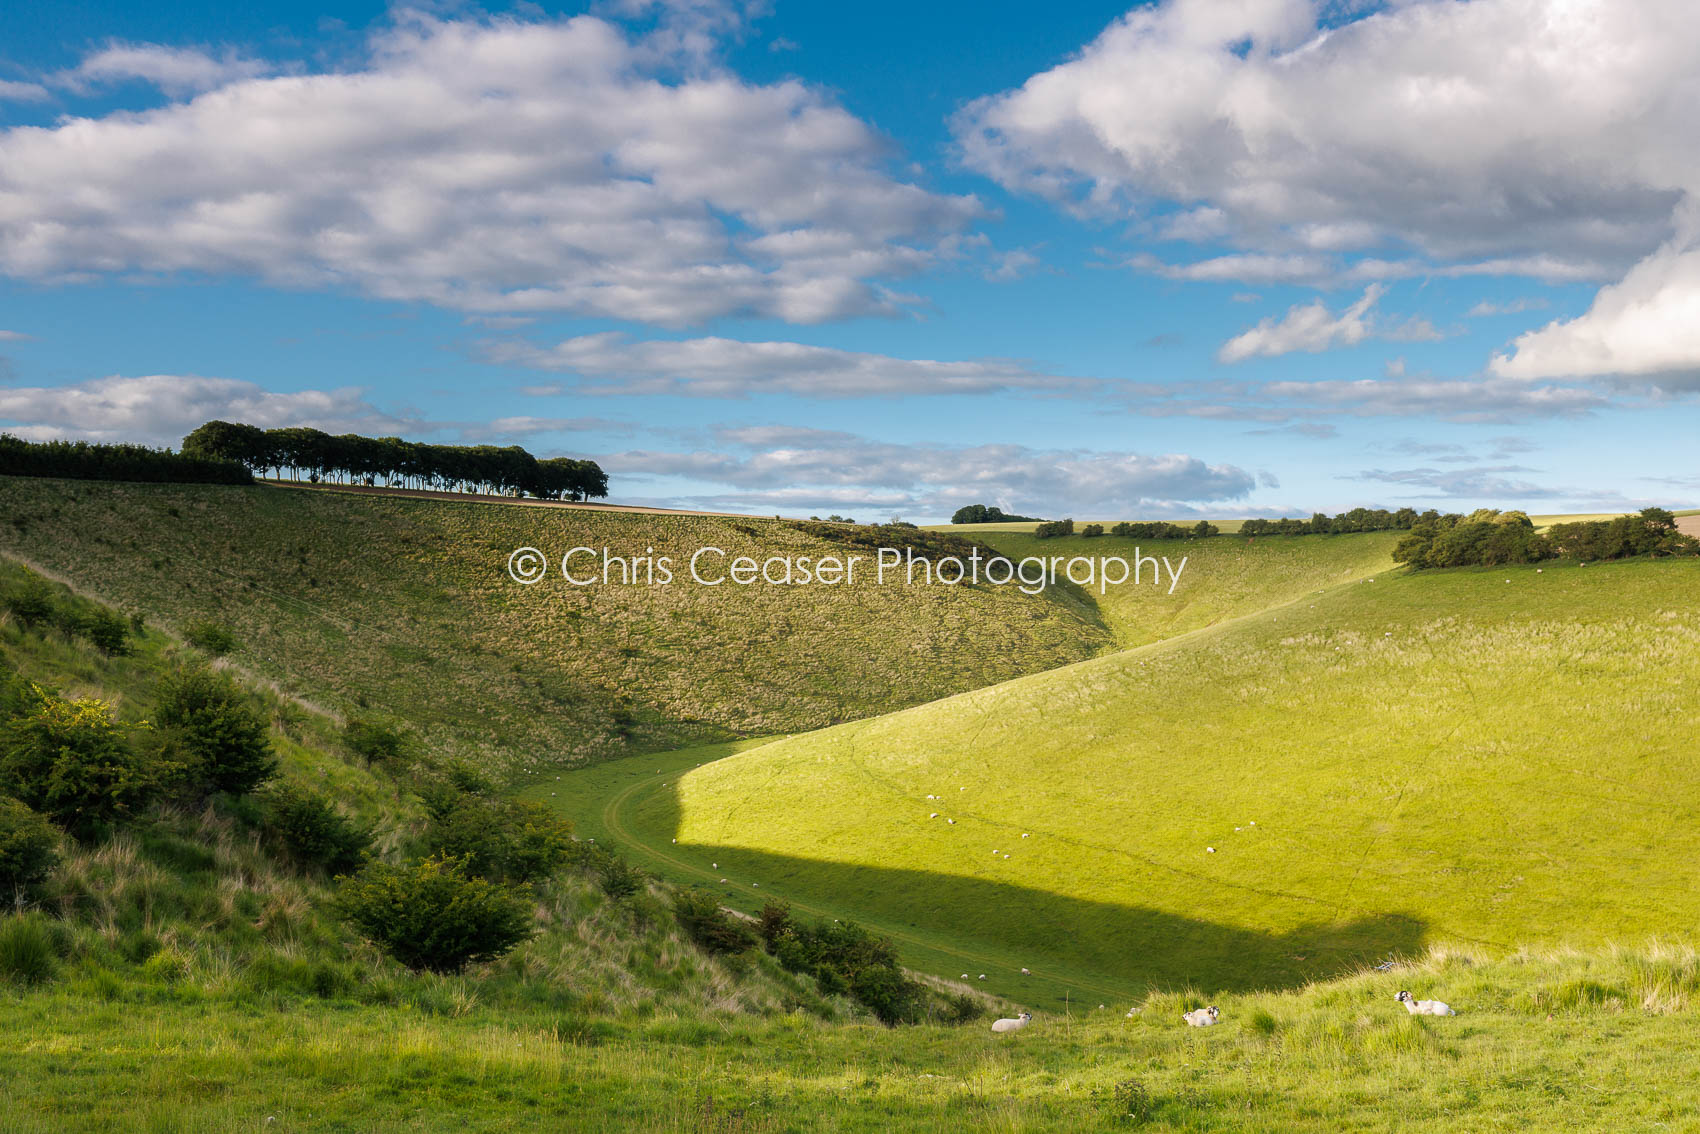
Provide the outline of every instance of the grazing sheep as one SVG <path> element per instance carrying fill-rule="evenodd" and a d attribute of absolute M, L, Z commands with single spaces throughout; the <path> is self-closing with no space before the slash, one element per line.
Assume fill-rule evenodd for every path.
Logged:
<path fill-rule="evenodd" d="M 988 979 L 986 974 L 983 973 L 979 975 L 978 979 L 982 981 Z"/>
<path fill-rule="evenodd" d="M 1030 837 L 1030 833 L 1022 833 L 1021 838 L 1025 839 L 1026 838 Z"/>
<path fill-rule="evenodd" d="M 1025 975 L 1030 975 L 1030 970 L 1024 967 L 1020 969 L 1021 973 Z"/>
<path fill-rule="evenodd" d="M 991 1030 L 995 1033 L 1004 1033 L 1017 1031 L 1025 1027 L 1031 1020 L 1031 1013 L 1023 1012 L 1016 1018 L 1001 1018 L 994 1021 L 991 1026 Z"/>
<path fill-rule="evenodd" d="M 1216 853 L 1215 849 L 1212 845 L 1206 848 L 1207 853 Z"/>
<path fill-rule="evenodd" d="M 955 825 L 956 820 L 947 818 L 947 824 L 951 825 Z"/>
<path fill-rule="evenodd" d="M 1189 1026 L 1198 1027 L 1206 1027 L 1215 1025 L 1219 1018 L 1219 1009 L 1215 1006 L 1208 1007 L 1191 1011 L 1184 1014 L 1183 1018 Z"/>
<path fill-rule="evenodd" d="M 938 818 L 938 813 L 930 813 L 929 818 Z"/>
<path fill-rule="evenodd" d="M 1415 1000 L 1410 992 L 1403 990 L 1396 994 L 1396 1000 L 1404 1004 L 1410 1014 L 1415 1015 L 1444 1016 L 1453 1016 L 1457 1014 L 1447 1004 L 1434 1000 Z"/>

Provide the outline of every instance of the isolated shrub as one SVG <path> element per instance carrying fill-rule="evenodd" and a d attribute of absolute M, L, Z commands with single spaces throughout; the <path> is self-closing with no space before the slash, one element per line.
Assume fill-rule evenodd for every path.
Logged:
<path fill-rule="evenodd" d="M 0 791 L 8 792 L 79 837 L 87 837 L 135 813 L 155 796 L 164 779 L 177 766 L 138 751 L 103 703 L 93 700 L 70 701 L 43 696 L 34 710 L 0 725 Z"/>
<path fill-rule="evenodd" d="M 46 819 L 20 801 L 6 796 L 0 796 L 0 906 L 24 895 L 46 878 L 57 860 L 58 833 Z"/>
<path fill-rule="evenodd" d="M 916 1022 L 921 1016 L 925 1004 L 923 986 L 905 977 L 896 966 L 868 965 L 855 970 L 848 976 L 851 995 L 884 1023 L 890 1025 Z"/>
<path fill-rule="evenodd" d="M 619 900 L 630 898 L 645 887 L 645 875 L 622 857 L 612 854 L 606 854 L 597 859 L 596 870 L 599 886 L 610 899 Z"/>
<path fill-rule="evenodd" d="M 128 653 L 129 625 L 126 619 L 110 609 L 97 606 L 83 614 L 80 619 L 78 629 L 90 642 L 107 655 L 116 656 Z"/>
<path fill-rule="evenodd" d="M 212 657 L 222 657 L 237 650 L 239 644 L 234 634 L 222 625 L 207 620 L 190 624 L 184 628 L 183 636 L 190 645 Z"/>
<path fill-rule="evenodd" d="M 253 790 L 274 776 L 279 763 L 271 747 L 268 724 L 250 704 L 247 697 L 229 677 L 202 666 L 180 671 L 160 683 L 153 721 L 169 744 L 173 758 L 184 765 L 187 782 L 202 789 L 239 795 Z"/>
<path fill-rule="evenodd" d="M 446 799 L 435 795 L 427 799 L 427 812 L 432 818 L 425 837 L 432 853 L 465 859 L 471 872 L 493 880 L 530 881 L 547 876 L 565 862 L 572 847 L 572 824 L 540 803 L 525 801 L 494 801 L 459 791 Z"/>
<path fill-rule="evenodd" d="M 270 789 L 264 797 L 264 825 L 268 834 L 298 866 L 334 874 L 350 872 L 360 867 L 371 841 L 371 829 L 348 819 L 322 794 L 295 785 L 283 784 Z"/>
<path fill-rule="evenodd" d="M 338 913 L 363 935 L 401 963 L 417 971 L 456 973 L 471 965 L 499 957 L 530 936 L 534 929 L 530 888 L 497 883 L 471 875 L 462 860 L 433 857 L 407 867 L 373 863 L 341 885 L 337 898 Z"/>
<path fill-rule="evenodd" d="M 353 717 L 348 719 L 343 730 L 344 743 L 353 754 L 370 764 L 394 768 L 403 763 L 408 753 L 409 745 L 404 735 L 394 727 L 369 718 Z"/>
<path fill-rule="evenodd" d="M 789 904 L 781 901 L 768 901 L 760 912 L 757 922 L 758 933 L 767 947 L 771 951 L 782 936 L 790 929 L 791 917 Z"/>
<path fill-rule="evenodd" d="M 948 993 L 943 996 L 940 1015 L 944 1022 L 958 1024 L 970 1023 L 982 1018 L 987 1010 L 984 1001 L 971 993 Z"/>
<path fill-rule="evenodd" d="M 711 954 L 737 954 L 754 947 L 757 942 L 757 934 L 750 926 L 737 919 L 721 908 L 717 898 L 709 892 L 694 888 L 680 891 L 675 897 L 674 908 L 675 915 L 686 935 L 700 947 Z"/>
<path fill-rule="evenodd" d="M 758 924 L 762 938 L 781 965 L 789 971 L 813 974 L 823 995 L 849 994 L 887 1024 L 917 1021 L 924 1013 L 927 1000 L 926 988 L 903 975 L 891 940 L 871 933 L 856 924 L 819 921 L 809 926 L 794 921 L 782 903 L 770 903 Z"/>
<path fill-rule="evenodd" d="M 1083 538 L 1098 537 L 1104 535 L 1104 528 L 1102 524 L 1092 523 L 1082 526 L 1080 533 Z"/>
<path fill-rule="evenodd" d="M 10 585 L 0 597 L 0 603 L 24 626 L 34 628 L 52 621 L 56 607 L 53 590 L 45 581 L 33 577 Z"/>

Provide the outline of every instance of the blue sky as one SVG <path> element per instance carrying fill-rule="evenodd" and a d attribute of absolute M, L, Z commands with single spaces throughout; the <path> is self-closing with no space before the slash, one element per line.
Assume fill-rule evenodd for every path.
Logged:
<path fill-rule="evenodd" d="M 1695 502 L 1700 481 L 1691 453 L 1700 376 L 1700 148 L 1692 139 L 1700 40 L 1678 0 L 1170 1 L 1149 5 L 819 4 L 629 1 L 586 6 L 20 4 L 0 16 L 0 428 L 21 434 L 171 443 L 211 416 L 452 441 L 498 440 L 601 460 L 618 499 L 743 511 L 938 519 L 966 502 L 1089 518 L 1300 513 L 1362 505 L 1584 511 Z"/>

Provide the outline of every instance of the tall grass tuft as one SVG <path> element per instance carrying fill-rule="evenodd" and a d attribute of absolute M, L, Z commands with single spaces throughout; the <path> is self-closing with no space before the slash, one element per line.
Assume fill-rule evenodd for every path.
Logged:
<path fill-rule="evenodd" d="M 0 977 L 12 983 L 26 986 L 46 983 L 56 975 L 59 949 L 53 927 L 43 915 L 32 912 L 0 918 Z"/>

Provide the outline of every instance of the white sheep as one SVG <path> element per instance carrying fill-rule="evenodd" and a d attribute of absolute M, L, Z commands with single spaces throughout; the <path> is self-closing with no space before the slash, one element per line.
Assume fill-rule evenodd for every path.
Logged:
<path fill-rule="evenodd" d="M 938 813 L 934 812 L 929 815 L 930 819 L 938 817 Z"/>
<path fill-rule="evenodd" d="M 1024 967 L 1019 970 L 1024 975 L 1030 975 L 1030 969 Z"/>
<path fill-rule="evenodd" d="M 1189 1026 L 1198 1027 L 1206 1027 L 1215 1025 L 1219 1018 L 1219 1009 L 1215 1006 L 1208 1007 L 1191 1011 L 1184 1014 L 1183 1018 Z"/>
<path fill-rule="evenodd" d="M 1017 1031 L 1025 1027 L 1031 1020 L 1031 1014 L 1023 1011 L 1017 1018 L 1001 1018 L 994 1021 L 991 1026 L 991 1030 L 995 1033 L 1004 1033 Z"/>
<path fill-rule="evenodd" d="M 982 981 L 988 979 L 986 974 L 983 973 L 979 975 L 978 979 Z"/>
<path fill-rule="evenodd" d="M 947 817 L 947 824 L 951 825 L 955 825 L 956 820 Z"/>
<path fill-rule="evenodd" d="M 1415 1015 L 1444 1016 L 1453 1016 L 1457 1014 L 1446 1004 L 1436 1000 L 1416 1000 L 1410 992 L 1402 990 L 1396 994 L 1396 1000 L 1404 1004 L 1410 1014 Z"/>

